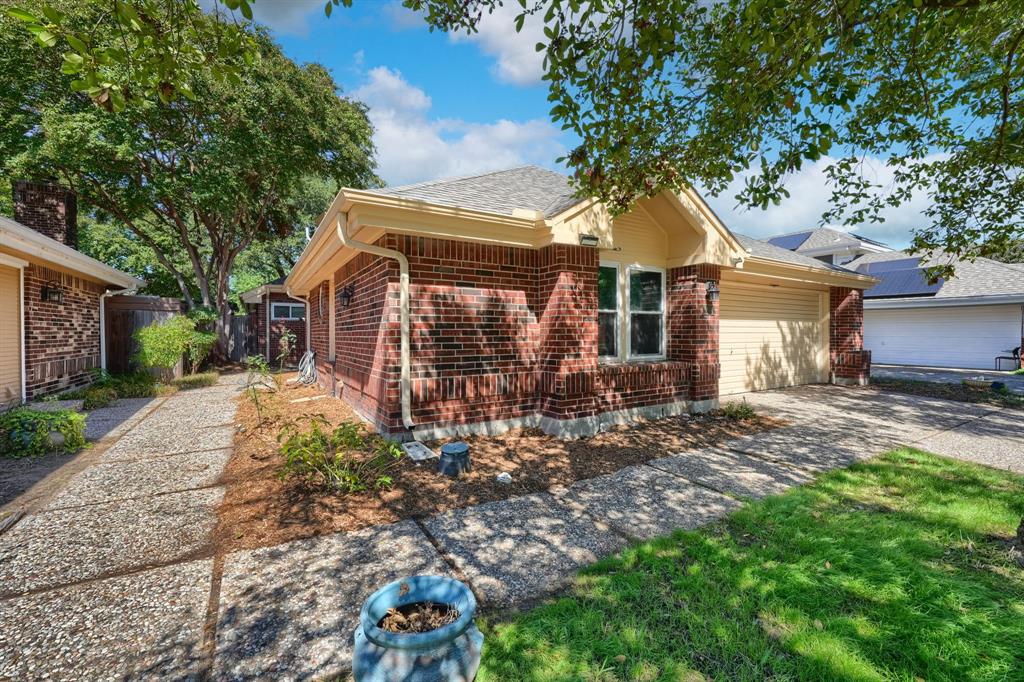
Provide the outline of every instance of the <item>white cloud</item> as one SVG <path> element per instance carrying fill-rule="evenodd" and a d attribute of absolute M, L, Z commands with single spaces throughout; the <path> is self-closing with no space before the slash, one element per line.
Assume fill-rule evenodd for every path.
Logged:
<path fill-rule="evenodd" d="M 423 28 L 426 26 L 424 17 L 421 12 L 414 11 L 404 6 L 400 0 L 392 0 L 383 7 L 383 14 L 387 18 L 392 29 L 397 30 L 404 30 L 414 28 Z"/>
<path fill-rule="evenodd" d="M 500 81 L 522 86 L 540 84 L 543 73 L 543 53 L 536 52 L 535 45 L 544 41 L 542 16 L 536 15 L 528 16 L 520 33 L 515 31 L 515 19 L 521 11 L 518 2 L 507 2 L 495 9 L 493 13 L 484 15 L 478 26 L 478 32 L 473 34 L 451 33 L 452 42 L 473 42 L 487 55 L 495 59 L 491 73 Z"/>
<path fill-rule="evenodd" d="M 771 206 L 766 210 L 738 206 L 735 197 L 743 187 L 745 178 L 754 173 L 749 171 L 737 177 L 727 190 L 717 197 L 705 196 L 712 208 L 732 230 L 754 237 L 761 238 L 818 226 L 821 216 L 830 206 L 831 188 L 828 184 L 824 169 L 835 160 L 826 157 L 794 173 L 785 185 L 791 195 L 777 206 Z M 854 232 L 889 244 L 900 249 L 908 244 L 913 229 L 931 224 L 923 212 L 929 201 L 924 192 L 910 202 L 896 208 L 888 208 L 882 214 L 885 219 L 883 223 L 866 223 L 855 226 L 830 225 L 836 229 Z M 893 178 L 893 172 L 881 160 L 868 158 L 865 164 L 865 176 L 873 182 L 887 187 Z"/>
<path fill-rule="evenodd" d="M 375 128 L 374 141 L 377 147 L 378 173 L 388 184 L 396 185 L 455 175 L 468 174 L 528 163 L 549 166 L 564 153 L 559 130 L 546 119 L 515 121 L 503 119 L 488 123 L 478 123 L 430 117 L 431 99 L 422 89 L 408 83 L 398 71 L 381 66 L 370 70 L 364 83 L 351 94 L 369 106 L 369 116 Z"/>
<path fill-rule="evenodd" d="M 309 28 L 309 20 L 317 13 L 322 16 L 326 0 L 257 0 L 251 4 L 254 21 L 267 26 L 279 33 L 295 35 L 307 35 Z M 212 0 L 206 1 L 212 4 Z"/>

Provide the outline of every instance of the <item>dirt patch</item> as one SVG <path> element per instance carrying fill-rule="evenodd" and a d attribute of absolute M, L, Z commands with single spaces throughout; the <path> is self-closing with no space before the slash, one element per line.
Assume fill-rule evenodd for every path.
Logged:
<path fill-rule="evenodd" d="M 975 387 L 962 384 L 942 383 L 908 379 L 872 378 L 867 390 L 881 390 L 963 402 L 987 404 L 1014 409 L 1024 410 L 1024 396 L 1008 393 L 997 393 L 986 387 Z"/>
<path fill-rule="evenodd" d="M 378 623 L 378 627 L 385 631 L 400 634 L 409 634 L 429 632 L 453 623 L 459 618 L 460 612 L 450 604 L 435 604 L 431 602 L 416 602 L 401 607 L 389 609 L 387 615 Z"/>
<path fill-rule="evenodd" d="M 321 414 L 333 424 L 359 418 L 344 401 L 330 397 L 299 402 L 290 401 L 324 395 L 318 387 L 287 385 L 278 393 L 264 396 L 271 422 L 258 430 L 254 405 L 243 396 L 236 419 L 241 428 L 235 438 L 235 451 L 225 471 L 226 494 L 219 512 L 217 543 L 222 551 L 273 545 L 290 540 L 394 522 L 404 519 L 429 517 L 448 510 L 560 487 L 686 450 L 701 448 L 785 424 L 780 420 L 760 416 L 743 422 L 718 415 L 682 416 L 617 427 L 594 437 L 567 442 L 533 430 L 514 430 L 500 436 L 464 438 L 470 447 L 472 471 L 454 480 L 436 472 L 436 459 L 419 465 L 406 457 L 390 473 L 395 485 L 388 489 L 344 495 L 279 477 L 282 461 L 276 440 L 281 422 L 305 415 Z M 504 472 L 511 474 L 511 483 L 497 482 L 497 475 Z M 442 443 L 429 443 L 436 453 Z"/>

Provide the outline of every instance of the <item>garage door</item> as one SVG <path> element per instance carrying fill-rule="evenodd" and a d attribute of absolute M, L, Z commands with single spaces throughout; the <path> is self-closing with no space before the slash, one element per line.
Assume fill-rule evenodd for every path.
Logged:
<path fill-rule="evenodd" d="M 920 308 L 892 310 L 865 310 L 865 348 L 872 350 L 872 362 L 886 364 L 905 364 L 944 367 L 992 369 L 994 357 L 1020 344 L 1021 334 L 1021 306 L 1016 305 Z"/>
<path fill-rule="evenodd" d="M 720 391 L 722 395 L 800 384 L 824 382 L 828 377 L 828 341 L 826 292 L 780 286 L 776 287 L 724 281 L 721 286 L 720 309 L 720 354 L 721 370 Z"/>
<path fill-rule="evenodd" d="M 21 400 L 21 383 L 20 364 L 21 360 L 20 307 L 20 287 L 19 270 L 0 264 L 0 409 Z"/>

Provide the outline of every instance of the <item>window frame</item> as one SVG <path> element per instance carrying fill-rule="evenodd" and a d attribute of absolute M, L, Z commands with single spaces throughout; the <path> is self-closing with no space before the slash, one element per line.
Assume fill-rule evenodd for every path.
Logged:
<path fill-rule="evenodd" d="M 274 321 L 305 321 L 306 315 L 304 304 L 295 304 L 287 302 L 271 301 L 271 319 Z M 277 307 L 287 307 L 289 313 L 287 317 L 277 315 Z M 294 312 L 295 308 L 299 308 L 301 311 L 299 318 L 294 316 Z"/>
<path fill-rule="evenodd" d="M 624 283 L 625 293 L 625 306 L 623 314 L 627 332 L 626 336 L 627 346 L 627 361 L 658 361 L 666 359 L 667 325 L 667 270 L 661 267 L 640 265 L 628 266 Z M 661 300 L 660 311 L 636 311 L 635 314 L 646 315 L 659 315 L 661 319 L 661 329 L 659 351 L 653 354 L 637 354 L 633 352 L 632 341 L 632 316 L 634 312 L 631 307 L 631 277 L 633 273 L 641 273 L 643 272 L 658 272 L 661 276 Z"/>
<path fill-rule="evenodd" d="M 622 290 L 622 268 L 620 263 L 615 261 L 600 261 L 597 268 L 614 268 L 616 272 L 615 278 L 616 306 L 614 310 L 600 308 L 600 296 L 599 285 L 597 298 L 598 304 L 598 331 L 600 335 L 600 313 L 614 313 L 615 327 L 614 335 L 615 341 L 615 353 L 611 355 L 601 355 L 600 350 L 600 342 L 598 342 L 598 360 L 608 362 L 621 360 L 622 354 L 622 338 L 621 334 L 623 301 Z"/>

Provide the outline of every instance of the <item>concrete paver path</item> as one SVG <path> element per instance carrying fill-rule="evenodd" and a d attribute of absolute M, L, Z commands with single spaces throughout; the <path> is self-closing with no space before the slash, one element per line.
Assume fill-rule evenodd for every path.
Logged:
<path fill-rule="evenodd" d="M 759 411 L 792 421 L 790 426 L 728 442 L 718 447 L 678 453 L 559 489 L 452 511 L 429 519 L 413 520 L 214 557 L 209 542 L 222 489 L 216 483 L 230 455 L 235 387 L 233 378 L 221 385 L 168 398 L 116 432 L 93 463 L 32 514 L 0 536 L 0 679 L 98 679 L 137 677 L 160 679 L 317 679 L 345 672 L 350 663 L 352 633 L 362 601 L 377 587 L 398 577 L 419 573 L 453 575 L 469 582 L 484 608 L 523 607 L 564 588 L 578 569 L 634 540 L 707 524 L 737 507 L 743 498 L 760 498 L 812 480 L 816 474 L 876 455 L 901 444 L 1024 473 L 1024 432 L 1021 412 L 864 389 L 812 386 L 742 396 Z"/>

